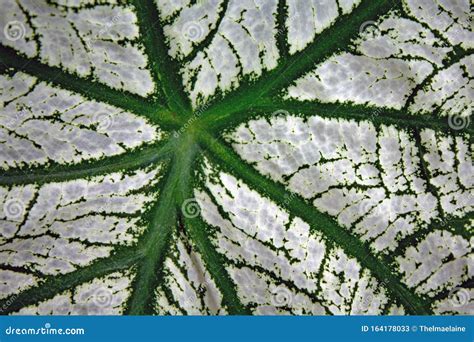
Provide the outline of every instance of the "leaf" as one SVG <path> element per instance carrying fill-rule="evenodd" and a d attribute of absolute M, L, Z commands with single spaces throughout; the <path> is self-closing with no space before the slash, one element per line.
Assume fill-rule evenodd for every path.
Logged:
<path fill-rule="evenodd" d="M 123 314 L 208 315 L 258 314 L 334 315 L 363 314 L 472 314 L 474 309 L 472 128 L 470 123 L 473 106 L 473 38 L 469 1 L 425 1 L 421 7 L 416 1 L 223 1 L 144 1 L 36 2 L 7 0 L 0 21 L 0 251 L 0 306 L 2 314 Z"/>

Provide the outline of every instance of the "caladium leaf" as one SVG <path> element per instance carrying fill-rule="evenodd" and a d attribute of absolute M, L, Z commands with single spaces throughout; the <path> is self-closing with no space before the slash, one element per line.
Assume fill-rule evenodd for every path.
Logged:
<path fill-rule="evenodd" d="M 314 315 L 385 314 L 473 314 L 474 307 L 472 127 L 470 123 L 473 106 L 473 34 L 469 1 L 314 1 L 271 0 L 263 1 L 206 0 L 202 1 L 46 1 L 6 0 L 0 19 L 0 186 L 0 306 L 2 314 L 154 314 L 177 315 L 278 314 Z"/>

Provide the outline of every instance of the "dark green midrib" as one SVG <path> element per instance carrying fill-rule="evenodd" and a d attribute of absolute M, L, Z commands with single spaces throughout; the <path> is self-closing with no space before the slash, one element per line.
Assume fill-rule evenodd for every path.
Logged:
<path fill-rule="evenodd" d="M 133 284 L 133 291 L 127 306 L 127 314 L 134 315 L 154 314 L 153 305 L 154 293 L 158 286 L 163 281 L 163 263 L 169 250 L 172 234 L 176 229 L 178 222 L 178 215 L 181 204 L 185 200 L 184 196 L 190 185 L 190 180 L 194 158 L 197 152 L 197 147 L 193 142 L 191 135 L 184 135 L 175 141 L 175 151 L 168 169 L 163 181 L 164 185 L 160 191 L 155 212 L 148 228 L 147 233 L 141 238 L 145 241 L 143 249 L 146 256 L 138 266 L 137 275 Z"/>
<path fill-rule="evenodd" d="M 289 59 L 283 59 L 277 67 L 263 74 L 257 81 L 240 84 L 239 89 L 234 91 L 219 102 L 215 103 L 204 113 L 202 117 L 209 116 L 209 120 L 221 113 L 226 113 L 230 114 L 240 112 L 252 107 L 260 98 L 270 94 L 275 94 L 280 90 L 291 84 L 299 77 L 310 71 L 318 64 L 349 45 L 350 41 L 359 34 L 360 27 L 365 21 L 375 20 L 381 15 L 386 13 L 391 9 L 400 8 L 401 1 L 379 0 L 365 0 L 350 13 L 339 17 L 333 25 L 326 29 L 314 39 L 314 41 L 301 51 L 294 54 Z"/>
<path fill-rule="evenodd" d="M 0 186 L 5 185 L 15 185 L 35 183 L 40 184 L 56 181 L 58 182 L 87 177 L 92 177 L 122 170 L 131 170 L 157 163 L 169 156 L 173 150 L 173 143 L 160 141 L 159 143 L 146 146 L 138 150 L 129 152 L 125 154 L 105 158 L 98 160 L 86 161 L 73 165 L 67 166 L 54 163 L 42 168 L 41 167 L 21 169 L 14 169 L 0 173 Z"/>
<path fill-rule="evenodd" d="M 168 53 L 168 48 L 166 44 L 166 40 L 160 20 L 158 11 L 154 0 L 133 0 L 137 12 L 138 22 L 147 54 L 150 60 L 151 66 L 157 85 L 163 89 L 169 107 L 174 114 L 180 115 L 186 117 L 191 115 L 191 105 L 184 91 L 182 80 L 179 73 L 179 66 L 171 58 Z"/>
<path fill-rule="evenodd" d="M 160 192 L 157 205 L 154 209 L 154 215 L 148 227 L 148 231 L 142 238 L 144 242 L 143 252 L 146 257 L 142 259 L 137 268 L 137 273 L 132 285 L 132 293 L 128 300 L 126 314 L 133 315 L 144 315 L 153 314 L 153 304 L 150 298 L 154 298 L 155 285 L 159 283 L 162 277 L 162 273 L 160 267 L 164 260 L 166 255 L 173 230 L 176 224 L 176 206 L 172 197 L 177 180 L 174 166 L 172 167 L 163 180 L 165 182 L 164 186 Z"/>
<path fill-rule="evenodd" d="M 293 115 L 298 115 L 304 117 L 317 116 L 326 118 L 330 118 L 361 121 L 369 121 L 376 126 L 385 125 L 394 125 L 404 129 L 430 129 L 455 135 L 471 134 L 474 133 L 474 127 L 467 127 L 461 130 L 454 130 L 449 127 L 448 117 L 442 117 L 430 115 L 418 115 L 410 114 L 404 110 L 388 109 L 376 107 L 369 107 L 362 105 L 355 105 L 326 103 L 300 102 L 292 100 L 283 101 L 276 98 L 261 98 L 257 103 L 253 104 L 251 108 L 237 113 L 229 113 L 227 112 L 217 113 L 211 117 L 204 117 L 200 123 L 210 131 L 217 133 L 223 129 L 230 127 L 234 128 L 241 124 L 257 118 L 266 118 L 271 119 L 276 111 L 285 111 Z"/>
<path fill-rule="evenodd" d="M 283 185 L 276 183 L 268 178 L 263 176 L 249 166 L 230 148 L 220 143 L 209 135 L 203 133 L 199 139 L 209 153 L 208 157 L 219 165 L 223 170 L 239 177 L 249 186 L 281 206 L 286 206 L 291 214 L 301 218 L 309 224 L 313 230 L 317 230 L 323 233 L 325 237 L 336 243 L 350 256 L 354 257 L 379 280 L 387 284 L 387 289 L 405 308 L 410 314 L 423 315 L 432 314 L 429 308 L 430 304 L 426 299 L 420 297 L 407 288 L 389 268 L 377 258 L 373 256 L 368 246 L 352 235 L 345 229 L 341 227 L 329 216 L 320 212 L 298 195 L 292 193 L 292 199 L 289 203 L 284 201 L 288 192 Z"/>
<path fill-rule="evenodd" d="M 90 265 L 60 276 L 47 276 L 39 286 L 28 289 L 18 294 L 14 294 L 4 299 L 0 300 L 0 308 L 6 308 L 0 311 L 0 315 L 7 315 L 30 305 L 36 304 L 39 302 L 50 299 L 64 291 L 70 290 L 77 286 L 90 281 L 98 277 L 106 276 L 114 272 L 126 270 L 133 266 L 139 260 L 144 257 L 140 253 L 133 248 L 124 247 L 115 251 L 113 255 L 107 258 L 96 261 Z"/>

